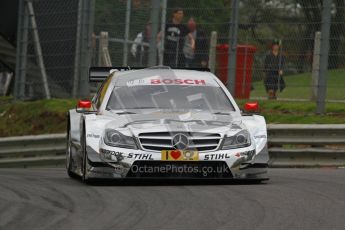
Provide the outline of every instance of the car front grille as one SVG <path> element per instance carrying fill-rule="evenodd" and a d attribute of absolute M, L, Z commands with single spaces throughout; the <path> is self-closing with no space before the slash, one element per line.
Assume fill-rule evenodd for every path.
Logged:
<path fill-rule="evenodd" d="M 193 132 L 153 132 L 149 133 L 140 133 L 138 137 L 141 145 L 144 150 L 156 151 L 167 150 L 171 150 L 175 149 L 172 144 L 173 137 L 177 134 L 183 134 L 188 137 L 189 141 L 188 150 L 197 150 L 201 152 L 204 151 L 209 151 L 216 150 L 220 144 L 221 138 L 220 134 L 211 133 Z"/>

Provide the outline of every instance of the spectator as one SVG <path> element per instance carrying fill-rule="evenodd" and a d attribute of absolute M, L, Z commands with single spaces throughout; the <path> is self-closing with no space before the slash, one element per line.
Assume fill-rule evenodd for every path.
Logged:
<path fill-rule="evenodd" d="M 278 89 L 278 87 L 281 92 L 285 87 L 285 83 L 283 78 L 282 78 L 284 66 L 285 66 L 285 58 L 280 50 L 280 48 L 279 41 L 275 40 L 272 44 L 272 48 L 270 53 L 266 56 L 264 64 L 264 68 L 265 76 L 264 82 L 267 94 L 269 99 L 275 99 L 277 98 L 276 93 Z"/>
<path fill-rule="evenodd" d="M 186 67 L 199 68 L 206 68 L 208 65 L 208 44 L 204 31 L 200 30 L 197 26 L 196 20 L 192 17 L 188 20 L 187 26 L 188 28 L 190 33 L 186 36 L 183 50 L 186 62 Z"/>
<path fill-rule="evenodd" d="M 12 78 L 13 74 L 9 72 L 5 65 L 3 65 L 0 61 L 0 96 L 4 96 L 8 95 L 11 87 Z"/>
<path fill-rule="evenodd" d="M 134 57 L 134 62 L 136 66 L 147 66 L 148 62 L 148 52 L 149 48 L 148 46 L 144 46 L 143 43 L 148 43 L 150 42 L 151 34 L 151 22 L 148 22 L 145 27 L 144 31 L 137 34 L 137 35 L 134 41 L 135 43 L 132 44 L 131 48 L 131 52 L 133 59 Z"/>
<path fill-rule="evenodd" d="M 184 38 L 188 33 L 188 29 L 183 23 L 181 25 L 184 15 L 183 9 L 178 8 L 173 11 L 172 18 L 166 25 L 165 29 L 164 52 L 164 65 L 172 67 L 185 67 L 185 59 L 183 54 L 183 50 Z M 160 33 L 158 36 L 158 40 L 160 40 Z"/>

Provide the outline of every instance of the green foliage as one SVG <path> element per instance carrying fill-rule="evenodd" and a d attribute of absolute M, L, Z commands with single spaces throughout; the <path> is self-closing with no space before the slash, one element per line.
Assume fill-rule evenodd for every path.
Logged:
<path fill-rule="evenodd" d="M 67 111 L 76 106 L 76 100 L 59 99 L 45 100 L 22 102 L 15 102 L 11 103 L 3 98 L 1 98 L 0 101 L 1 106 L 0 115 L 0 137 L 6 136 L 29 135 L 33 135 L 47 133 L 53 133 L 64 132 L 66 127 L 66 115 Z"/>

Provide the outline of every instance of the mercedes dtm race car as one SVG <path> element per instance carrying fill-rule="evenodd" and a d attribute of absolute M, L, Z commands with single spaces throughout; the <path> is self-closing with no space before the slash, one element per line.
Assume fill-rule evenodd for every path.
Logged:
<path fill-rule="evenodd" d="M 67 161 L 67 171 L 70 176 L 75 174 L 81 176 L 84 181 L 96 178 L 193 178 L 244 179 L 267 180 L 267 168 L 269 157 L 267 147 L 267 135 L 265 119 L 261 116 L 251 113 L 243 114 L 226 88 L 218 78 L 210 72 L 204 71 L 171 69 L 167 67 L 159 67 L 137 70 L 131 70 L 124 68 L 95 67 L 90 69 L 90 81 L 102 81 L 102 85 L 91 101 L 87 100 L 79 101 L 76 109 L 70 110 L 68 114 L 67 147 L 66 155 Z M 247 103 L 245 107 L 248 111 L 257 109 L 257 103 Z"/>

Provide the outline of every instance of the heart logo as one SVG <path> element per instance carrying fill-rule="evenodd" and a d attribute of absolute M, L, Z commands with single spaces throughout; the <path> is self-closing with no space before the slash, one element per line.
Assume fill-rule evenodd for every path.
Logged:
<path fill-rule="evenodd" d="M 177 150 L 175 151 L 171 151 L 170 154 L 172 158 L 176 160 L 177 159 L 181 156 L 181 152 Z"/>

